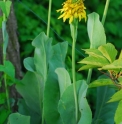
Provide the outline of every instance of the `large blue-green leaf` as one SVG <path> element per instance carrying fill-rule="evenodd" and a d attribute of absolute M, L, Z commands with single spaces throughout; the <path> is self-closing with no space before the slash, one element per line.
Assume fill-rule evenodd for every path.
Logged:
<path fill-rule="evenodd" d="M 30 124 L 30 117 L 28 116 L 22 115 L 18 113 L 13 113 L 9 115 L 8 122 L 7 124 Z"/>
<path fill-rule="evenodd" d="M 21 83 L 16 84 L 16 87 L 17 91 L 21 94 L 24 99 L 26 103 L 29 107 L 31 109 L 37 113 L 41 115 L 42 107 L 43 92 L 44 88 L 44 81 L 43 83 L 41 76 L 36 73 L 31 72 L 27 72 L 21 82 Z"/>
<path fill-rule="evenodd" d="M 34 58 L 33 57 L 29 57 L 25 59 L 24 60 L 24 66 L 28 71 L 35 72 L 36 70 L 36 68 L 34 64 Z"/>
<path fill-rule="evenodd" d="M 97 97 L 96 110 L 94 118 L 92 124 L 114 124 L 114 116 L 117 105 L 117 103 L 113 102 L 115 103 L 107 103 L 107 102 L 110 98 L 115 92 L 115 89 L 113 88 L 108 87 L 110 86 L 105 86 L 103 87 L 98 87 L 97 90 Z"/>
<path fill-rule="evenodd" d="M 58 108 L 58 110 L 60 114 L 63 121 L 63 123 L 61 124 L 76 124 L 76 117 L 75 112 L 76 114 L 75 110 L 76 111 L 75 107 L 75 103 L 74 94 L 73 85 L 71 85 L 68 87 L 67 88 L 62 95 L 59 101 Z M 77 85 L 77 94 L 78 94 L 80 89 L 81 83 L 81 81 L 78 81 L 76 87 Z"/>
<path fill-rule="evenodd" d="M 102 24 L 99 19 L 99 15 L 96 13 L 94 12 L 88 15 L 88 22 L 87 26 L 88 34 L 90 41 L 90 48 L 97 48 L 101 45 L 106 44 L 106 38 L 104 28 Z"/>
<path fill-rule="evenodd" d="M 52 54 L 51 60 L 49 62 L 49 71 L 47 80 L 45 84 L 44 97 L 43 105 L 44 107 L 44 117 L 47 124 L 62 124 L 61 120 L 60 115 L 58 112 L 57 108 L 58 106 L 58 102 L 60 97 L 60 93 L 58 81 L 57 76 L 55 72 L 55 69 L 61 67 L 65 68 L 65 58 L 67 51 L 68 43 L 66 42 L 62 42 L 64 43 L 59 43 L 53 46 L 51 56 Z"/>
<path fill-rule="evenodd" d="M 86 98 L 86 94 L 87 92 L 88 86 L 85 81 L 81 81 L 81 84 L 78 97 L 79 105 L 79 109 L 81 113 L 81 116 L 79 121 L 78 124 L 83 124 L 85 121 L 85 124 L 91 124 L 92 120 L 92 113 L 89 105 Z"/>
<path fill-rule="evenodd" d="M 34 57 L 34 62 L 36 69 L 36 70 L 39 74 L 43 76 L 44 80 L 45 83 L 47 76 L 47 72 L 48 64 L 51 54 L 51 48 L 52 38 L 48 38 L 43 31 L 42 33 L 41 33 L 33 40 L 32 44 L 35 48 Z"/>
<path fill-rule="evenodd" d="M 17 104 L 18 108 L 18 112 L 23 115 L 30 116 L 30 124 L 40 124 L 41 116 L 37 113 L 31 109 L 27 106 L 24 99 L 19 99 Z"/>
<path fill-rule="evenodd" d="M 55 71 L 58 76 L 58 79 L 60 91 L 60 95 L 61 97 L 63 93 L 68 86 L 72 84 L 71 83 L 70 77 L 66 69 L 64 68 L 57 68 Z"/>

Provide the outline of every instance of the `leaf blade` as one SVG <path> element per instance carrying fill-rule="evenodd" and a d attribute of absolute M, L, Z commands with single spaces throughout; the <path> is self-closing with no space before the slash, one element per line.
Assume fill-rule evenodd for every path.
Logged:
<path fill-rule="evenodd" d="M 98 87 L 97 90 L 97 101 L 95 114 L 94 118 L 92 122 L 92 124 L 98 123 L 99 124 L 99 123 L 102 124 L 113 124 L 114 122 L 114 115 L 117 105 L 117 103 L 110 103 L 108 104 L 107 102 L 110 97 L 115 93 L 115 89 L 108 87 L 110 86 L 105 86 L 103 87 Z"/>
<path fill-rule="evenodd" d="M 78 124 L 83 124 L 85 121 L 85 124 L 91 124 L 92 120 L 92 113 L 87 101 L 86 96 L 87 91 L 88 87 L 88 86 L 84 80 L 83 81 L 82 79 L 81 84 L 78 97 L 79 107 L 80 113 L 81 111 L 81 116 L 79 121 Z"/>
<path fill-rule="evenodd" d="M 115 49 L 114 45 L 110 44 L 112 43 L 107 43 L 107 44 L 100 46 L 98 49 L 103 55 L 104 56 L 108 59 L 111 64 L 115 59 L 117 54 L 117 50 Z"/>
<path fill-rule="evenodd" d="M 98 87 L 100 86 L 113 85 L 113 81 L 112 83 L 111 79 L 100 79 L 96 80 L 89 84 L 89 88 Z"/>
<path fill-rule="evenodd" d="M 121 100 L 118 105 L 117 110 L 116 110 L 114 119 L 116 123 L 117 124 L 121 124 L 122 122 L 121 111 L 122 113 L 122 100 Z"/>
<path fill-rule="evenodd" d="M 70 77 L 66 69 L 64 68 L 57 68 L 55 71 L 58 76 L 58 79 L 60 91 L 60 97 L 61 97 L 66 88 L 71 85 L 71 82 Z"/>
<path fill-rule="evenodd" d="M 90 41 L 91 45 L 90 48 L 97 48 L 101 45 L 106 43 L 106 38 L 104 29 L 102 24 L 99 20 L 99 15 L 96 13 L 94 12 L 88 15 L 88 22 L 87 26 L 88 34 Z"/>

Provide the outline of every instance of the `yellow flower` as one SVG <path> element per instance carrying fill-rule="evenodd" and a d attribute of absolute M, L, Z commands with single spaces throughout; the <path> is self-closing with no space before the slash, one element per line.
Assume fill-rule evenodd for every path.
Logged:
<path fill-rule="evenodd" d="M 86 7 L 84 5 L 83 0 L 77 0 L 76 2 L 72 2 L 72 0 L 68 0 L 62 4 L 63 6 L 63 8 L 58 10 L 57 11 L 57 12 L 61 12 L 62 13 L 58 18 L 58 19 L 63 18 L 64 23 L 66 20 L 67 19 L 69 19 L 69 23 L 73 23 L 72 22 L 74 18 L 78 18 L 80 22 L 82 18 L 83 20 L 83 17 L 86 21 L 86 12 L 85 11 Z"/>

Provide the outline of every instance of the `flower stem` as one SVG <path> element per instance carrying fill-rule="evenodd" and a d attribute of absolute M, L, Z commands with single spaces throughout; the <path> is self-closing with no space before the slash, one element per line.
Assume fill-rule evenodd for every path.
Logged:
<path fill-rule="evenodd" d="M 77 33 L 77 21 L 76 23 L 74 19 L 74 23 L 70 24 L 71 31 L 71 35 L 73 40 L 72 47 L 72 71 L 73 85 L 74 96 L 75 102 L 75 110 L 76 124 L 77 124 L 78 120 L 78 101 L 76 88 L 76 84 L 75 71 L 75 48 Z"/>
<path fill-rule="evenodd" d="M 102 24 L 104 25 L 107 13 L 110 1 L 111 0 L 106 0 L 106 5 L 105 6 L 103 15 L 102 20 Z"/>
<path fill-rule="evenodd" d="M 75 102 L 76 116 L 76 123 L 78 119 L 78 103 L 76 89 L 76 85 L 75 72 L 75 41 L 73 41 L 72 50 L 72 69 L 73 83 L 74 96 Z"/>
<path fill-rule="evenodd" d="M 50 28 L 50 22 L 51 14 L 51 10 L 52 0 L 49 0 L 49 7 L 48 14 L 48 18 L 47 31 L 47 35 L 49 38 Z"/>

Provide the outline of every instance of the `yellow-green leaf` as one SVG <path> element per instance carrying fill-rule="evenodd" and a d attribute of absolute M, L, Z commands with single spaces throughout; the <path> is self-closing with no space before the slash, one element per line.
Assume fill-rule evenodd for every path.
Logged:
<path fill-rule="evenodd" d="M 112 43 L 107 43 L 107 44 L 100 46 L 98 49 L 103 55 L 104 56 L 108 59 L 111 64 L 115 59 L 117 54 L 117 50 L 115 49 L 114 45 L 110 44 Z"/>
<path fill-rule="evenodd" d="M 89 88 L 98 87 L 100 86 L 113 85 L 113 83 L 111 79 L 99 79 L 97 80 L 96 80 L 89 84 Z"/>
<path fill-rule="evenodd" d="M 111 99 L 107 102 L 113 102 L 117 101 L 122 100 L 122 90 L 121 90 L 117 92 L 111 97 Z"/>
<path fill-rule="evenodd" d="M 116 109 L 114 120 L 116 124 L 122 124 L 122 100 L 121 100 L 118 105 L 117 110 Z"/>
<path fill-rule="evenodd" d="M 91 65 L 99 67 L 101 67 L 110 63 L 108 61 L 106 58 L 101 58 L 90 56 L 88 57 L 87 57 L 80 61 L 79 63 Z"/>
<path fill-rule="evenodd" d="M 122 59 L 122 49 L 119 56 L 119 59 Z"/>
<path fill-rule="evenodd" d="M 89 69 L 93 68 L 97 68 L 99 66 L 89 65 L 83 65 L 78 71 L 86 70 Z"/>
<path fill-rule="evenodd" d="M 99 58 L 105 58 L 101 52 L 97 49 L 82 49 L 86 52 L 84 53 L 91 55 L 89 56 L 93 56 Z"/>
<path fill-rule="evenodd" d="M 122 67 L 122 59 L 117 59 L 119 60 L 116 60 L 112 63 L 108 65 L 103 66 L 101 69 L 108 70 L 118 70 L 119 68 L 119 71 Z"/>

